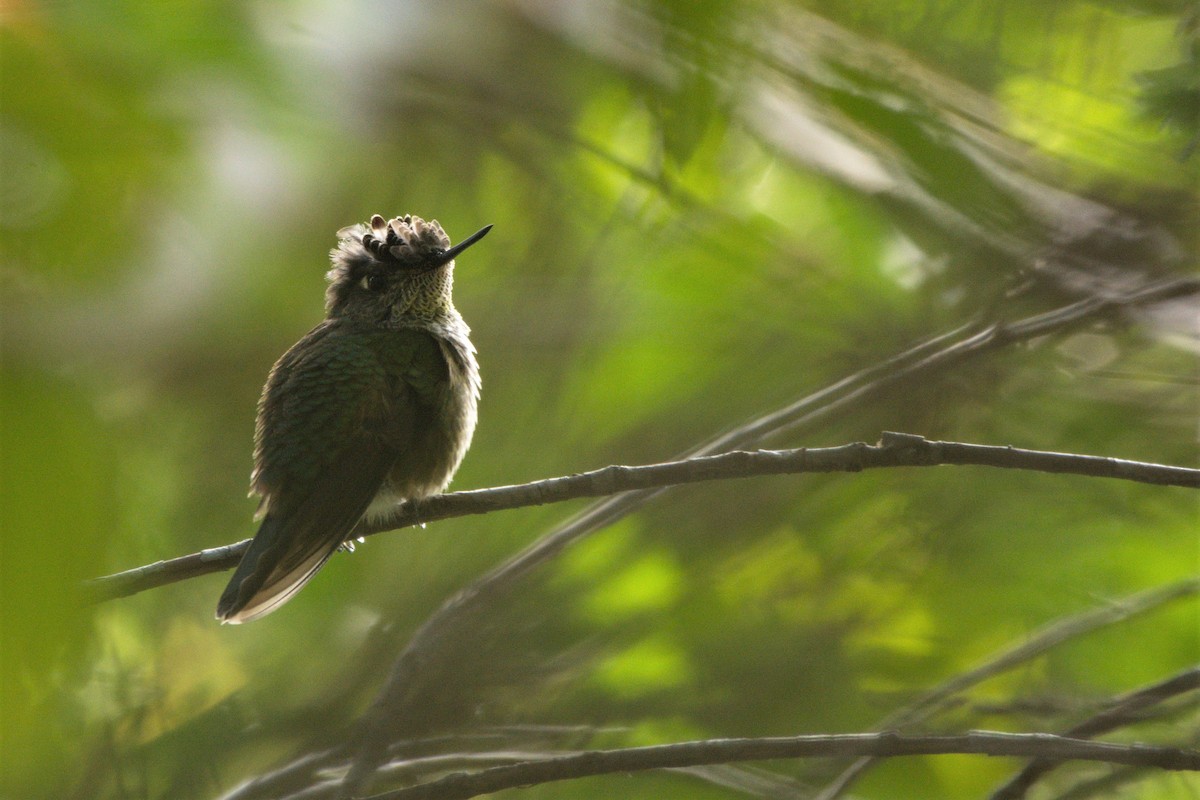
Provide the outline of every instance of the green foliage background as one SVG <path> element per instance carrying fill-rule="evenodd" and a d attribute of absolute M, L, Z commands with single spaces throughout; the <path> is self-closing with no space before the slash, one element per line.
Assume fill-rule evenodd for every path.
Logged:
<path fill-rule="evenodd" d="M 456 298 L 479 350 L 485 378 L 480 427 L 455 489 L 509 484 L 617 463 L 658 462 L 976 316 L 1001 320 L 1197 267 L 1198 19 L 1194 4 L 1166 0 L 769 2 L 278 2 L 14 2 L 0 5 L 0 270 L 3 334 L 0 529 L 3 769 L 0 797 L 210 798 L 338 735 L 366 707 L 410 633 L 451 594 L 577 509 L 554 506 L 455 520 L 373 538 L 353 556 L 339 556 L 288 607 L 252 626 L 218 627 L 211 614 L 225 576 L 209 576 L 96 606 L 80 603 L 81 580 L 251 536 L 253 503 L 244 497 L 256 398 L 271 362 L 320 318 L 325 257 L 338 228 L 376 213 L 436 216 L 456 240 L 490 222 L 495 231 L 459 262 Z M 1196 496 L 1186 491 L 1055 476 L 945 468 L 842 476 L 760 479 L 680 488 L 570 549 L 498 602 L 441 678 L 428 710 L 458 753 L 481 731 L 555 740 L 545 747 L 640 744 L 689 738 L 867 730 L 922 691 L 977 664 L 1053 620 L 1193 576 L 1199 561 Z M 875 440 L 881 430 L 1197 466 L 1196 306 L 1178 302 L 984 356 L 897 387 L 814 431 L 768 442 L 783 447 Z M 1173 674 L 1200 657 L 1195 595 L 1068 644 L 978 687 L 928 729 L 1060 730 L 1110 697 Z M 1015 768 L 1013 762 L 960 757 L 892 760 L 855 788 L 862 797 L 981 797 Z M 518 797 L 736 797 L 741 791 L 676 774 L 542 786 Z M 1182 704 L 1172 719 L 1123 731 L 1117 739 L 1185 743 L 1196 737 L 1195 705 Z M 1121 787 L 1122 797 L 1155 798 L 1186 791 L 1186 778 L 1151 774 Z M 841 764 L 769 764 L 773 771 L 819 787 Z M 1052 778 L 1061 791 L 1100 772 L 1077 765 Z M 567 735 L 512 726 L 580 726 Z"/>

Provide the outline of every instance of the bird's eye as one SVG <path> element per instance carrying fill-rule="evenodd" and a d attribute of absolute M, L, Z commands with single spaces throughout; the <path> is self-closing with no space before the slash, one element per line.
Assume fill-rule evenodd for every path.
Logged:
<path fill-rule="evenodd" d="M 383 291 L 386 287 L 387 283 L 384 276 L 377 274 L 364 276 L 360 282 L 361 288 L 376 293 Z"/>

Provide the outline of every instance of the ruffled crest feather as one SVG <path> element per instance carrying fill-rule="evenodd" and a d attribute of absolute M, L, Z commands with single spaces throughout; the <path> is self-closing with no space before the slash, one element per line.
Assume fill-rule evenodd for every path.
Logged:
<path fill-rule="evenodd" d="M 336 232 L 340 243 L 330 253 L 332 265 L 326 276 L 330 284 L 326 294 L 327 309 L 331 309 L 346 297 L 349 287 L 357 283 L 368 273 L 394 270 L 421 271 L 439 266 L 444 263 L 443 257 L 450 248 L 450 239 L 436 220 L 426 221 L 418 216 L 406 215 L 386 220 L 376 213 L 368 222 L 345 227 Z"/>
<path fill-rule="evenodd" d="M 368 222 L 342 228 L 337 233 L 340 245 L 330 252 L 336 268 L 340 260 L 357 266 L 364 258 L 408 268 L 419 268 L 435 260 L 450 247 L 450 239 L 436 220 L 426 221 L 419 217 L 407 215 L 386 220 L 376 213 Z"/>
<path fill-rule="evenodd" d="M 427 221 L 411 215 L 386 220 L 375 214 L 370 221 L 339 230 L 339 246 L 331 251 L 332 266 L 326 277 L 331 282 L 326 292 L 326 311 L 332 315 L 350 314 L 379 323 L 385 316 L 394 320 L 407 313 L 425 320 L 452 312 L 453 259 L 484 237 L 493 228 L 489 224 L 451 248 L 449 238 L 436 220 Z"/>

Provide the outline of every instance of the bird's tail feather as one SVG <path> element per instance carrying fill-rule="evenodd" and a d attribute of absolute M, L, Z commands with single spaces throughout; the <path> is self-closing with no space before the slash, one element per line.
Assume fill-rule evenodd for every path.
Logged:
<path fill-rule="evenodd" d="M 279 516 L 268 514 L 221 596 L 215 617 L 224 623 L 237 624 L 255 619 L 268 613 L 284 603 L 310 580 L 340 544 L 340 540 L 329 541 L 328 546 L 316 547 L 299 559 L 285 559 L 285 540 L 279 535 L 282 524 Z"/>

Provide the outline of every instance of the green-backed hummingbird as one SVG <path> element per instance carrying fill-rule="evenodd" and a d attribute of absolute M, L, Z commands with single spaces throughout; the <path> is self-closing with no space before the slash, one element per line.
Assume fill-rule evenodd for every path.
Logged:
<path fill-rule="evenodd" d="M 488 233 L 489 225 L 453 247 L 439 223 L 408 215 L 387 220 L 376 214 L 366 223 L 340 229 L 327 278 L 326 318 L 290 349 L 273 366 L 258 404 L 251 492 L 259 495 L 261 526 L 218 602 L 217 619 L 238 624 L 268 614 L 293 596 L 345 541 L 361 518 L 386 513 L 402 500 L 415 500 L 443 490 L 468 449 L 476 423 L 481 380 L 468 328 L 452 303 L 453 259 Z"/>

